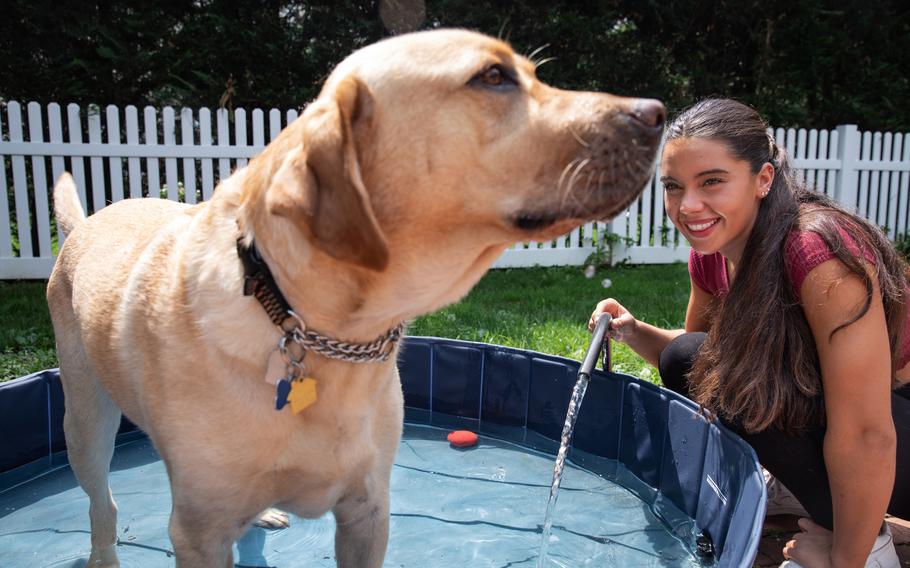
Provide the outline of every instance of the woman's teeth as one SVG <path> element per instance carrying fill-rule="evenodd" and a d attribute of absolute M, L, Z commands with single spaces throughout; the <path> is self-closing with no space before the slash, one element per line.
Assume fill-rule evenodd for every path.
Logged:
<path fill-rule="evenodd" d="M 720 219 L 715 219 L 710 221 L 702 223 L 694 224 L 686 224 L 690 231 L 698 232 L 705 230 L 710 227 L 717 223 Z"/>

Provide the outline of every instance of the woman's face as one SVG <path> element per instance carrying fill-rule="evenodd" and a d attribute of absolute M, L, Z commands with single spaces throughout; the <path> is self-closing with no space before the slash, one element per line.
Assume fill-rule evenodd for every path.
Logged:
<path fill-rule="evenodd" d="M 735 158 L 724 142 L 701 138 L 679 138 L 665 143 L 661 164 L 661 180 L 665 188 L 664 195 L 666 211 L 673 222 L 696 251 L 707 255 L 719 251 L 734 263 L 739 261 L 756 219 L 760 202 L 773 181 L 774 169 L 767 162 L 757 174 L 752 174 L 749 162 Z"/>

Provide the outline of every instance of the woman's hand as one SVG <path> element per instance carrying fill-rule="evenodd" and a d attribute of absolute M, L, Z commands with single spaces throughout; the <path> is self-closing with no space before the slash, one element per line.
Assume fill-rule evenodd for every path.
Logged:
<path fill-rule="evenodd" d="M 637 326 L 637 321 L 633 315 L 613 298 L 608 298 L 598 303 L 590 318 L 588 326 L 589 331 L 593 331 L 596 324 L 602 314 L 608 313 L 613 317 L 608 330 L 608 336 L 612 339 L 622 342 L 627 342 L 636 330 Z"/>
<path fill-rule="evenodd" d="M 828 568 L 832 566 L 831 553 L 833 542 L 833 532 L 830 531 L 806 518 L 799 518 L 798 523 L 802 531 L 794 535 L 793 539 L 787 542 L 783 550 L 784 557 L 792 560 L 804 568 Z"/>

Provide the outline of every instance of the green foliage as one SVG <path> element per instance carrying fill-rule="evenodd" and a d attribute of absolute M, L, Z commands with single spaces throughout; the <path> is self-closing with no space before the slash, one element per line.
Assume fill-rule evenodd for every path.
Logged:
<path fill-rule="evenodd" d="M 621 243 L 628 247 L 634 243 L 633 239 L 608 231 L 598 235 L 595 247 L 595 251 L 590 254 L 583 263 L 585 267 L 590 266 L 596 269 L 603 268 L 609 268 L 614 264 L 615 256 L 619 244 Z M 620 259 L 618 263 L 623 264 L 627 259 Z"/>
<path fill-rule="evenodd" d="M 910 130 L 910 74 L 910 19 L 905 5 L 894 0 L 852 0 L 835 4 L 819 0 L 720 2 L 713 1 L 635 2 L 631 0 L 548 2 L 537 0 L 435 0 L 427 3 L 424 28 L 464 27 L 507 38 L 520 53 L 547 46 L 537 57 L 556 59 L 539 67 L 540 78 L 562 88 L 602 90 L 619 94 L 658 97 L 674 111 L 710 94 L 736 97 L 755 106 L 776 126 L 830 127 L 853 122 L 865 129 Z M 116 104 L 295 108 L 315 97 L 326 74 L 349 52 L 388 35 L 379 17 L 378 1 L 359 0 L 309 2 L 269 0 L 250 2 L 155 0 L 139 3 L 84 2 L 63 3 L 46 0 L 8 0 L 0 23 L 0 99 Z"/>
<path fill-rule="evenodd" d="M 57 229 L 57 223 L 52 212 L 49 224 L 50 230 L 50 240 L 52 255 L 55 256 L 59 253 L 59 233 Z M 10 230 L 11 246 L 14 258 L 21 254 L 21 247 L 19 239 L 18 226 L 16 221 L 10 220 Z M 33 240 L 37 239 L 37 225 L 33 213 L 30 219 Z M 37 241 L 33 245 L 33 250 L 37 255 L 38 247 Z"/>
<path fill-rule="evenodd" d="M 177 200 L 182 203 L 186 203 L 186 191 L 182 181 L 177 181 Z M 168 187 L 165 183 L 160 189 L 157 196 L 163 199 L 168 198 L 168 194 L 169 192 Z M 196 203 L 200 203 L 203 201 L 202 190 L 198 187 L 195 191 L 195 195 Z"/>
<path fill-rule="evenodd" d="M 56 368 L 58 365 L 55 348 L 38 348 L 25 347 L 23 348 L 5 348 L 0 351 L 0 382 L 6 381 L 33 373 L 38 370 Z"/>
<path fill-rule="evenodd" d="M 0 28 L 0 98 L 7 99 L 110 104 L 269 107 L 295 108 L 314 98 L 325 75 L 346 53 L 381 38 L 384 32 L 371 2 L 295 2 L 268 0 L 240 2 L 181 0 L 151 0 L 147 2 L 67 2 L 13 0 L 6 2 Z"/>
<path fill-rule="evenodd" d="M 897 236 L 894 242 L 895 247 L 898 252 L 906 259 L 910 262 L 910 233 L 904 233 Z"/>
<path fill-rule="evenodd" d="M 57 366 L 53 332 L 45 296 L 45 282 L 6 282 L 0 281 L 0 322 L 4 322 L 0 329 L 0 381 L 7 380 L 47 368 L 52 368 Z"/>
<path fill-rule="evenodd" d="M 20 244 L 19 239 L 18 226 L 17 222 L 10 220 L 10 229 L 11 243 L 13 254 L 13 256 L 20 256 Z"/>

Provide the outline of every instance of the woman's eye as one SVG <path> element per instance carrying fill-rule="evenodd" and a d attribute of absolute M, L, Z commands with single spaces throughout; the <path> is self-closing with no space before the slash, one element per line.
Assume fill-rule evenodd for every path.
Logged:
<path fill-rule="evenodd" d="M 670 182 L 665 182 L 664 184 L 664 188 L 666 192 L 672 192 L 681 189 L 681 187 L 677 184 Z"/>
<path fill-rule="evenodd" d="M 709 178 L 705 180 L 704 185 L 715 185 L 723 182 L 724 181 L 718 178 Z"/>

